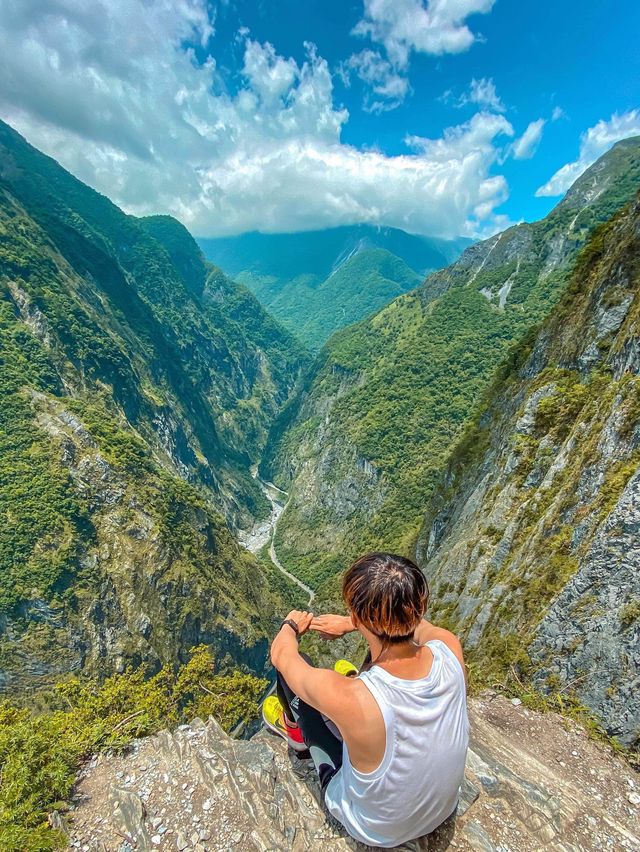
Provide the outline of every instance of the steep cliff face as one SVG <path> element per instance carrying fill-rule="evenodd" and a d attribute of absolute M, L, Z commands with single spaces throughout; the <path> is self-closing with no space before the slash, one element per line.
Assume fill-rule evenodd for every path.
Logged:
<path fill-rule="evenodd" d="M 456 264 L 430 276 L 421 288 L 396 300 L 373 317 L 334 336 L 322 352 L 304 389 L 274 427 L 274 437 L 262 468 L 292 493 L 291 502 L 279 525 L 279 545 L 288 565 L 312 580 L 314 571 L 324 577 L 361 549 L 379 547 L 411 551 L 421 524 L 422 516 L 449 453 L 511 345 L 547 316 L 563 293 L 577 255 L 593 229 L 633 197 L 640 182 L 640 139 L 631 139 L 617 145 L 581 177 L 563 201 L 545 219 L 534 224 L 521 224 L 467 250 Z"/>
<path fill-rule="evenodd" d="M 27 520 L 33 524 L 31 542 L 26 541 L 26 531 L 18 528 L 12 532 L 19 545 L 33 544 L 32 551 L 11 562 L 6 534 L 2 536 L 2 578 L 0 626 L 0 690 L 14 694 L 50 683 L 55 678 L 70 671 L 101 674 L 124 671 L 125 666 L 147 664 L 152 672 L 164 664 L 184 663 L 189 649 L 203 642 L 214 647 L 218 669 L 241 666 L 261 672 L 267 655 L 267 636 L 273 629 L 273 612 L 280 604 L 255 560 L 238 545 L 222 518 L 196 490 L 153 462 L 141 440 L 133 440 L 124 432 L 104 436 L 106 424 L 100 423 L 98 439 L 82 424 L 82 407 L 47 394 L 32 392 L 29 399 L 38 433 L 34 447 L 46 446 L 51 454 L 52 472 L 61 482 L 59 498 L 72 506 L 72 511 L 56 517 L 53 507 L 44 506 L 44 515 L 27 505 Z"/>
<path fill-rule="evenodd" d="M 48 357 L 60 356 L 56 368 L 64 383 L 92 392 L 98 382 L 109 386 L 113 400 L 129 422 L 182 473 L 211 487 L 227 500 L 230 512 L 251 510 L 262 503 L 259 491 L 247 473 L 248 462 L 259 458 L 269 422 L 290 393 L 305 359 L 300 347 L 262 309 L 250 293 L 228 281 L 221 287 L 219 271 L 207 264 L 188 231 L 169 217 L 131 218 L 34 149 L 4 123 L 0 127 L 0 179 L 3 192 L 3 281 L 12 281 L 27 313 L 30 305 L 46 322 L 53 340 Z M 73 379 L 64 373 L 69 362 L 76 370 Z"/>
<path fill-rule="evenodd" d="M 595 232 L 580 258 L 566 294 L 543 327 L 512 354 L 511 362 L 490 390 L 490 402 L 458 446 L 435 495 L 418 543 L 418 555 L 432 584 L 434 618 L 446 621 L 461 634 L 477 670 L 489 677 L 520 676 L 540 689 L 574 696 L 594 712 L 610 734 L 633 746 L 640 730 L 640 552 L 637 545 L 640 528 L 640 203 L 636 202 Z"/>
<path fill-rule="evenodd" d="M 2 679 L 8 684 L 83 666 L 108 672 L 130 662 L 175 660 L 197 641 L 214 641 L 236 660 L 262 665 L 268 600 L 260 570 L 234 543 L 224 521 L 243 526 L 269 508 L 248 469 L 261 453 L 270 420 L 291 394 L 305 358 L 291 337 L 263 312 L 253 296 L 208 265 L 185 228 L 167 217 L 140 221 L 128 216 L 31 147 L 7 125 L 0 123 L 0 558 L 0 631 Z"/>

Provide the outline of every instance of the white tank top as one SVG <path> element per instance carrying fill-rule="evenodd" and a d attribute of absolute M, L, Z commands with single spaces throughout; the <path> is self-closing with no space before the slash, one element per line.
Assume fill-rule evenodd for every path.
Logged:
<path fill-rule="evenodd" d="M 433 655 L 432 667 L 425 678 L 414 680 L 399 679 L 376 665 L 359 676 L 377 702 L 383 717 L 386 731 L 386 749 L 380 765 L 372 772 L 362 773 L 351 765 L 346 744 L 343 745 L 343 765 L 327 786 L 325 800 L 328 809 L 356 840 L 369 845 L 390 848 L 429 833 L 450 816 L 456 807 L 463 778 L 468 744 L 468 723 L 464 674 L 460 662 L 447 645 L 438 639 L 426 643 Z"/>

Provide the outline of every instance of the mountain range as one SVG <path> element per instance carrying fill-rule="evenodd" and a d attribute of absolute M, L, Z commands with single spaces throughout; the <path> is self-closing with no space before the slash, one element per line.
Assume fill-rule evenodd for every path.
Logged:
<path fill-rule="evenodd" d="M 640 181 L 640 145 L 637 138 L 621 142 L 583 174 L 561 202 L 546 218 L 533 224 L 523 223 L 467 249 L 456 263 L 429 276 L 419 288 L 395 300 L 373 316 L 334 335 L 314 363 L 299 391 L 275 422 L 261 470 L 291 492 L 290 505 L 278 528 L 279 551 L 301 575 L 316 580 L 337 570 L 351 553 L 382 546 L 411 551 L 421 525 L 424 511 L 450 451 L 476 409 L 495 372 L 507 356 L 510 348 L 547 316 L 564 293 L 579 253 L 594 228 L 635 197 Z"/>
<path fill-rule="evenodd" d="M 355 225 L 302 233 L 266 234 L 254 232 L 234 237 L 198 240 L 205 255 L 231 277 L 247 286 L 270 312 L 312 351 L 319 350 L 333 332 L 373 313 L 394 298 L 418 286 L 427 274 L 454 261 L 472 241 L 464 238 L 446 240 L 409 234 L 399 229 L 366 225 Z"/>
<path fill-rule="evenodd" d="M 103 676 L 144 664 L 147 674 L 178 666 L 199 643 L 212 648 L 216 670 L 265 670 L 269 634 L 296 598 L 279 573 L 278 563 L 316 591 L 315 608 L 339 606 L 337 576 L 353 556 L 374 547 L 415 555 L 432 585 L 431 617 L 462 635 L 474 686 L 486 683 L 553 697 L 594 715 L 598 728 L 631 748 L 636 740 L 640 707 L 637 686 L 640 564 L 637 559 L 639 448 L 639 245 L 640 138 L 621 141 L 581 176 L 557 207 L 540 222 L 520 224 L 475 245 L 437 243 L 389 229 L 346 228 L 301 235 L 255 235 L 219 241 L 216 267 L 182 225 L 170 216 L 131 217 L 36 150 L 6 124 L 0 126 L 0 689 L 16 693 L 38 689 L 71 672 Z M 276 522 L 255 470 L 289 494 L 278 510 L 275 540 L 256 558 L 239 544 L 242 530 Z M 285 328 L 244 284 L 263 288 L 260 300 L 290 298 Z M 305 318 L 293 302 L 304 289 L 325 294 Z"/>
<path fill-rule="evenodd" d="M 0 122 L 0 689 L 12 699 L 0 702 L 0 765 L 12 783 L 0 785 L 0 846 L 11 850 L 60 848 L 58 801 L 69 797 L 80 758 L 199 715 L 218 714 L 228 730 L 254 716 L 266 683 L 268 640 L 287 609 L 313 601 L 316 612 L 340 609 L 339 574 L 352 557 L 375 547 L 415 556 L 431 587 L 429 617 L 462 637 L 472 691 L 488 686 L 527 706 L 558 709 L 633 756 L 640 723 L 640 550 L 640 138 L 621 141 L 582 175 L 551 214 L 464 248 L 362 227 L 309 235 L 255 235 L 229 240 L 215 267 L 183 226 L 170 216 L 129 217 Z M 553 740 L 553 764 L 570 762 L 565 731 L 503 700 L 498 721 L 493 698 L 476 705 L 474 777 L 495 799 L 495 776 L 484 760 L 504 752 L 504 717 L 519 733 L 528 725 Z M 251 741 L 237 775 L 237 749 L 211 721 L 205 753 L 234 755 L 215 770 L 216 786 L 232 785 L 243 813 L 258 801 L 266 837 L 273 837 L 270 805 L 241 781 L 274 758 Z M 520 776 L 502 765 L 499 783 L 518 801 L 549 802 L 548 771 L 527 757 Z M 302 640 L 320 664 L 361 652 L 352 635 L 328 647 L 314 636 Z M 148 788 L 135 795 L 130 785 L 125 792 L 143 838 Z M 544 824 L 546 838 L 565 836 L 554 810 Z M 238 542 L 250 540 L 264 544 L 255 557 Z M 108 802 L 117 832 L 130 830 Z M 157 805 L 171 813 L 171 787 Z M 501 802 L 486 824 L 493 831 L 502 810 Z M 180 728 L 191 743 L 203 728 Z M 265 309 L 269 299 L 289 330 Z M 619 820 L 615 837 L 631 835 Z M 95 793 L 107 801 L 104 778 Z M 186 804 L 171 820 L 181 826 Z"/>

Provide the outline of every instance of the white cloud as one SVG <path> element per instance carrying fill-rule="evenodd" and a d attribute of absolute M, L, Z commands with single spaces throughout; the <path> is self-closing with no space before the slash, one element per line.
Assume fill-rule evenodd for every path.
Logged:
<path fill-rule="evenodd" d="M 396 67 L 403 68 L 407 66 L 411 51 L 437 55 L 459 53 L 468 50 L 477 38 L 464 21 L 469 15 L 490 12 L 496 0 L 364 0 L 364 16 L 354 29 L 354 34 L 371 38 L 373 42 L 384 45 L 390 60 Z"/>
<path fill-rule="evenodd" d="M 403 102 L 409 90 L 409 82 L 407 78 L 396 71 L 390 62 L 383 58 L 378 51 L 366 49 L 349 57 L 338 69 L 345 85 L 349 85 L 353 72 L 367 86 L 363 106 L 366 111 L 378 113 L 394 109 Z"/>
<path fill-rule="evenodd" d="M 297 64 L 292 59 L 286 60 L 276 54 L 275 48 L 271 44 L 261 45 L 250 40 L 247 43 L 244 58 L 243 74 L 247 80 L 250 87 L 262 99 L 263 103 L 271 104 L 279 100 L 289 92 L 296 81 L 298 70 Z"/>
<path fill-rule="evenodd" d="M 531 159 L 536 152 L 542 137 L 546 120 L 541 118 L 540 119 L 530 122 L 523 134 L 512 144 L 510 151 L 515 160 Z"/>
<path fill-rule="evenodd" d="M 211 52 L 213 20 L 205 0 L 104 0 L 23 0 L 18 4 L 0 4 L 0 114 L 37 146 L 59 160 L 64 166 L 132 213 L 168 212 L 176 215 L 197 235 L 233 234 L 248 230 L 289 231 L 361 222 L 398 226 L 414 232 L 444 235 L 487 233 L 503 222 L 495 211 L 508 194 L 504 177 L 492 174 L 500 135 L 513 135 L 511 125 L 501 116 L 479 113 L 464 125 L 447 130 L 439 140 L 413 139 L 413 152 L 394 156 L 345 144 L 340 138 L 349 113 L 334 106 L 332 79 L 327 64 L 309 44 L 304 63 L 278 55 L 274 47 L 242 37 L 244 52 L 239 88 L 230 92 Z M 368 72 L 387 97 L 401 96 L 403 84 L 393 81 L 393 75 L 375 77 L 375 61 Z M 187 44 L 199 45 L 208 60 L 201 62 Z"/>
<path fill-rule="evenodd" d="M 502 100 L 498 95 L 494 81 L 490 78 L 483 78 L 477 79 L 473 78 L 470 84 L 468 91 L 456 98 L 452 90 L 447 90 L 439 99 L 451 104 L 457 108 L 461 108 L 470 105 L 480 106 L 498 112 L 505 112 L 506 108 Z"/>
<path fill-rule="evenodd" d="M 540 187 L 536 192 L 536 196 L 558 196 L 563 194 L 582 173 L 619 140 L 640 134 L 640 109 L 634 109 L 620 114 L 614 113 L 608 121 L 602 120 L 582 134 L 580 140 L 580 147 L 578 159 L 565 165 L 556 172 L 547 183 Z"/>
<path fill-rule="evenodd" d="M 484 112 L 475 114 L 466 124 L 446 129 L 442 137 L 437 139 L 432 139 L 415 136 L 407 136 L 405 140 L 410 147 L 420 150 L 424 154 L 439 162 L 445 162 L 450 158 L 463 158 L 469 154 L 483 152 L 489 154 L 489 149 L 495 154 L 495 150 L 492 145 L 493 140 L 501 134 L 513 136 L 514 132 L 512 126 L 505 117 Z"/>
<path fill-rule="evenodd" d="M 552 112 L 551 119 L 554 122 L 562 118 L 566 117 L 566 114 L 563 108 L 559 106 L 555 106 Z"/>
<path fill-rule="evenodd" d="M 504 112 L 506 108 L 497 93 L 493 79 L 482 78 L 478 80 L 474 78 L 471 83 L 470 90 L 468 96 L 468 102 L 489 108 L 497 112 Z"/>

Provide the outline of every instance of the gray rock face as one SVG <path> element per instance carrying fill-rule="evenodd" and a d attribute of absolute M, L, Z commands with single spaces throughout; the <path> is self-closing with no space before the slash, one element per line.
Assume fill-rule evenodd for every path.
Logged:
<path fill-rule="evenodd" d="M 357 523 L 372 517 L 383 504 L 388 492 L 387 483 L 379 471 L 336 426 L 332 418 L 332 410 L 342 397 L 357 389 L 360 380 L 357 374 L 335 368 L 327 378 L 327 387 L 304 400 L 302 418 L 313 425 L 304 431 L 291 450 L 282 454 L 280 465 L 292 479 L 290 502 L 278 530 L 283 544 L 300 548 L 300 529 L 304 528 L 303 547 L 310 551 L 326 549 L 330 550 L 352 522 Z M 340 521 L 332 525 L 314 523 L 318 517 L 332 518 Z"/>
<path fill-rule="evenodd" d="M 250 580 L 258 591 L 248 617 L 243 617 L 237 588 L 243 581 L 220 570 L 213 587 L 205 575 L 181 571 L 161 530 L 148 493 L 143 506 L 133 480 L 108 462 L 88 430 L 58 399 L 39 393 L 32 394 L 37 424 L 60 446 L 61 459 L 77 491 L 91 511 L 94 539 L 78 556 L 85 583 L 76 587 L 75 607 L 53 606 L 39 597 L 23 602 L 14 613 L 3 615 L 0 624 L 0 692 L 12 692 L 36 685 L 46 685 L 61 674 L 83 670 L 93 674 L 121 672 L 129 665 L 147 664 L 153 672 L 165 663 L 174 664 L 187 661 L 188 649 L 202 643 L 213 645 L 220 665 L 241 665 L 261 673 L 267 657 L 267 631 L 252 619 L 272 616 L 265 577 L 256 572 Z M 190 521 L 203 538 L 221 540 L 239 555 L 239 548 L 228 530 L 214 529 L 205 511 L 193 509 Z"/>
<path fill-rule="evenodd" d="M 639 415 L 640 281 L 638 275 L 640 204 L 634 205 L 609 234 L 600 257 L 592 263 L 581 286 L 540 331 L 530 356 L 504 389 L 497 388 L 491 408 L 484 414 L 475 438 L 484 447 L 473 464 L 449 469 L 434 499 L 416 550 L 432 585 L 434 618 L 443 617 L 458 631 L 479 665 L 514 665 L 516 656 L 538 690 L 570 693 L 593 712 L 610 734 L 632 747 L 640 729 L 640 549 L 640 428 Z"/>
<path fill-rule="evenodd" d="M 124 852 L 124 843 L 137 850 L 178 850 L 182 852 L 264 852 L 268 850 L 292 852 L 363 850 L 324 809 L 312 763 L 293 756 L 280 739 L 262 731 L 249 741 L 230 740 L 214 721 L 196 722 L 136 743 L 127 755 L 94 758 L 80 774 L 74 808 L 67 821 L 71 846 L 106 852 Z M 611 753 L 593 744 L 578 727 L 567 730 L 559 716 L 536 714 L 492 695 L 471 702 L 472 744 L 458 813 L 431 835 L 402 846 L 403 852 L 440 851 L 447 849 L 526 852 L 546 848 L 578 852 L 603 849 L 634 850 L 640 842 L 633 824 L 639 808 L 631 803 L 634 792 L 640 788 L 640 777 Z"/>
<path fill-rule="evenodd" d="M 640 471 L 628 482 L 616 506 L 598 530 L 578 569 L 549 609 L 538 627 L 530 651 L 533 660 L 539 667 L 533 680 L 543 690 L 549 677 L 554 676 L 564 683 L 575 681 L 576 690 L 583 702 L 605 720 L 609 733 L 630 746 L 636 737 L 640 715 L 638 711 L 638 695 L 640 691 L 640 668 L 638 664 L 638 649 L 640 645 L 640 619 L 625 621 L 625 607 L 638 598 L 638 579 L 640 575 Z"/>

